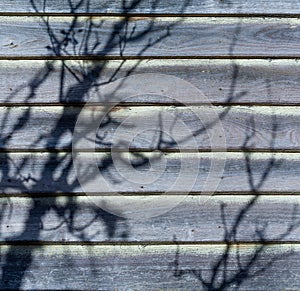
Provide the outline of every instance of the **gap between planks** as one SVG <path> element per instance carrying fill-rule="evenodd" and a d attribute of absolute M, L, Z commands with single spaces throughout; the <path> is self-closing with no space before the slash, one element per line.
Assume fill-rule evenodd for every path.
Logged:
<path fill-rule="evenodd" d="M 125 108 L 128 107 L 145 107 L 143 106 L 152 107 L 161 107 L 166 106 L 170 107 L 173 106 L 180 107 L 199 106 L 232 107 L 241 107 L 239 106 L 248 107 L 275 107 L 273 108 L 280 107 L 300 107 L 300 103 L 271 103 L 265 102 L 267 103 L 259 102 L 261 103 L 249 102 L 212 102 L 208 103 L 198 102 L 190 102 L 186 104 L 179 103 L 173 102 L 175 103 L 169 103 L 161 102 L 157 103 L 147 102 L 121 102 L 116 105 L 119 107 Z M 101 106 L 107 106 L 115 103 L 103 102 L 73 102 L 75 103 L 69 102 L 44 103 L 38 102 L 26 103 L 22 102 L 6 103 L 0 103 L 0 108 L 2 107 L 6 108 L 7 107 L 11 108 L 18 107 L 25 107 L 23 106 L 30 107 L 42 106 L 61 107 L 76 107 L 82 108 L 86 106 L 88 107 Z"/>
<path fill-rule="evenodd" d="M 137 17 L 158 17 L 162 18 L 173 17 L 187 18 L 190 17 L 205 18 L 209 17 L 220 18 L 263 18 L 300 18 L 300 13 L 237 13 L 118 13 L 114 13 L 106 12 L 108 13 L 82 12 L 75 13 L 61 12 L 0 12 L 0 16 L 7 17 L 30 17 L 34 16 L 41 17 L 94 17 L 124 17 L 128 18 Z"/>
<path fill-rule="evenodd" d="M 101 55 L 79 56 L 74 55 L 72 56 L 47 56 L 49 55 L 41 56 L 30 55 L 24 56 L 6 56 L 0 55 L 0 60 L 8 60 L 6 61 L 15 60 L 31 60 L 33 61 L 38 60 L 42 60 L 46 61 L 51 60 L 62 60 L 90 61 L 100 61 L 119 60 L 123 61 L 130 60 L 165 60 L 203 60 L 270 60 L 300 60 L 300 56 L 294 55 L 282 55 L 278 56 L 272 55 L 263 55 L 265 56 L 257 55 L 237 55 L 239 56 L 231 55 L 207 55 L 199 56 L 195 55 L 179 56 L 162 55 L 156 56 L 151 55 L 135 56 L 125 56 L 107 55 L 99 56 Z"/>
<path fill-rule="evenodd" d="M 296 154 L 300 153 L 300 149 L 283 149 L 285 148 L 279 149 L 212 149 L 214 150 L 206 149 L 182 149 L 182 150 L 173 148 L 175 149 L 161 149 L 160 152 L 163 153 L 197 153 L 201 154 L 202 153 L 262 153 L 270 153 L 268 154 L 285 153 Z M 72 153 L 72 149 L 68 148 L 52 149 L 34 149 L 30 148 L 26 149 L 18 148 L 12 148 L 8 149 L 0 149 L 0 153 L 33 153 Z M 133 148 L 126 149 L 112 148 L 106 149 L 84 149 L 76 150 L 77 153 L 111 153 L 111 151 L 121 153 L 128 153 L 126 152 L 135 153 L 152 153 L 154 149 L 140 148 L 137 149 Z"/>
<path fill-rule="evenodd" d="M 273 241 L 243 241 L 235 242 L 205 241 L 194 241 L 196 242 L 190 241 L 107 241 L 103 242 L 81 241 L 72 241 L 68 242 L 56 241 L 8 241 L 6 242 L 0 241 L 0 246 L 21 246 L 25 248 L 29 248 L 35 246 L 101 246 L 110 248 L 116 246 L 126 246 L 130 247 L 139 246 L 143 247 L 160 246 L 196 246 L 198 245 L 203 247 L 215 246 L 222 247 L 224 246 L 241 247 L 267 246 L 273 246 L 288 245 L 295 246 L 300 248 L 300 241 Z"/>
<path fill-rule="evenodd" d="M 283 191 L 279 192 L 269 191 L 258 191 L 254 192 L 248 191 L 217 191 L 213 194 L 202 192 L 192 191 L 188 194 L 179 191 L 175 193 L 169 194 L 167 195 L 171 197 L 174 196 L 188 195 L 189 196 L 199 196 L 203 197 L 207 196 L 208 198 L 213 197 L 226 196 L 233 197 L 237 195 L 254 197 L 255 196 L 259 197 L 266 196 L 286 197 L 292 195 L 293 197 L 300 196 L 300 192 Z M 29 193 L 19 193 L 11 192 L 13 193 L 6 192 L 4 193 L 0 193 L 0 198 L 26 198 L 30 199 L 35 198 L 44 198 L 42 199 L 65 197 L 80 197 L 93 196 L 91 195 L 97 196 L 97 194 L 84 192 L 80 193 L 57 192 L 49 193 L 51 192 Z M 121 196 L 129 197 L 150 196 L 159 196 L 165 194 L 164 192 L 148 192 L 144 191 L 139 193 L 135 192 L 122 192 Z M 104 194 L 102 193 L 98 196 L 112 196 L 112 194 Z"/>

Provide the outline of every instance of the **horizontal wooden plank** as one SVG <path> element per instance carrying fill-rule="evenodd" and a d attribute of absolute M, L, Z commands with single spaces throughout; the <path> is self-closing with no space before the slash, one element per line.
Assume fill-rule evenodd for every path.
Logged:
<path fill-rule="evenodd" d="M 298 61 L 294 60 L 190 60 L 153 60 L 149 59 L 142 61 L 128 60 L 124 62 L 115 60 L 102 62 L 80 61 L 34 61 L 24 60 L 12 61 L 0 60 L 0 103 L 6 104 L 19 103 L 39 103 L 43 104 L 52 103 L 83 103 L 87 101 L 100 103 L 104 101 L 97 91 L 97 86 L 89 84 L 88 79 L 81 81 L 94 67 L 99 68 L 99 75 L 96 79 L 102 91 L 109 87 L 106 83 L 116 79 L 124 78 L 129 74 L 138 74 L 145 73 L 158 74 L 159 79 L 163 77 L 159 74 L 165 74 L 179 78 L 190 83 L 199 89 L 205 95 L 205 99 L 200 95 L 190 94 L 190 90 L 182 88 L 182 94 L 178 100 L 186 104 L 201 104 L 209 102 L 216 103 L 288 104 L 300 104 L 299 93 L 300 89 L 299 80 L 300 70 Z M 116 98 L 107 98 L 105 102 L 120 100 L 124 103 L 174 103 L 173 99 L 165 97 L 167 84 L 156 84 L 164 90 L 164 95 L 155 96 L 147 94 L 147 90 L 138 96 L 134 96 L 129 87 L 119 86 L 116 90 Z M 149 81 L 145 77 L 145 84 Z"/>
<path fill-rule="evenodd" d="M 132 19 L 99 17 L 88 18 L 84 17 L 75 18 L 69 17 L 50 17 L 43 20 L 38 17 L 1 17 L 0 22 L 1 39 L 0 44 L 0 58 L 13 57 L 78 56 L 117 57 L 160 57 L 164 56 L 173 57 L 185 57 L 189 56 L 200 57 L 236 56 L 267 57 L 300 57 L 299 43 L 300 19 L 286 18 L 198 18 L 193 17 L 185 18 L 153 18 L 137 17 Z"/>
<path fill-rule="evenodd" d="M 71 153 L 0 153 L 0 159 L 2 179 L 0 186 L 0 192 L 4 194 L 15 193 L 73 193 L 84 194 L 82 187 L 90 194 L 103 195 L 114 193 L 161 193 L 166 191 L 173 194 L 192 192 L 197 192 L 211 193 L 216 190 L 218 192 L 249 192 L 300 193 L 300 176 L 300 154 L 294 153 L 254 153 L 250 154 L 238 153 L 167 153 L 161 154 L 156 151 L 152 153 L 127 154 L 115 152 L 111 155 L 106 153 L 76 153 L 76 174 L 72 164 Z M 108 196 L 105 203 L 115 203 L 112 197 Z M 81 187 L 77 181 L 78 176 L 81 182 Z"/>
<path fill-rule="evenodd" d="M 62 13 L 136 13 L 179 14 L 229 14 L 233 13 L 254 14 L 300 14 L 300 9 L 297 1 L 285 0 L 280 1 L 278 0 L 272 2 L 265 0 L 239 1 L 241 0 L 222 1 L 204 0 L 206 1 L 196 0 L 181 2 L 175 2 L 168 0 L 161 1 L 151 0 L 126 1 L 116 0 L 112 2 L 108 1 L 99 1 L 95 0 L 83 1 L 69 1 L 65 0 L 57 2 L 44 2 L 40 0 L 29 1 L 23 0 L 4 2 L 0 6 L 0 12 L 21 13 L 31 12 Z"/>
<path fill-rule="evenodd" d="M 193 290 L 206 289 L 209 285 L 211 290 L 237 290 L 237 287 L 246 290 L 296 290 L 300 288 L 300 284 L 298 278 L 300 274 L 300 245 L 251 246 L 237 245 L 229 247 L 222 245 L 175 245 L 99 246 L 72 246 L 64 245 L 62 246 L 23 246 L 1 247 L 2 267 L 2 273 L 1 288 L 6 289 L 37 290 L 62 289 L 82 290 L 117 289 L 176 289 Z"/>
<path fill-rule="evenodd" d="M 238 106 L 184 106 L 180 107 L 170 106 L 157 106 L 115 107 L 110 110 L 102 106 L 74 107 L 52 106 L 24 107 L 0 107 L 0 118 L 1 134 L 0 149 L 17 150 L 72 149 L 72 140 L 77 139 L 72 134 L 77 121 L 76 131 L 88 130 L 83 142 L 78 143 L 77 149 L 90 150 L 94 148 L 104 150 L 110 150 L 111 148 L 149 150 L 161 149 L 168 150 L 172 149 L 191 150 L 197 149 L 202 150 L 216 149 L 225 151 L 230 150 L 252 149 L 259 150 L 290 150 L 298 151 L 300 144 L 300 134 L 299 130 L 300 118 L 298 107 Z M 95 124 L 99 124 L 98 136 L 93 143 L 93 131 L 89 129 Z M 111 119 L 107 123 L 107 118 Z M 213 136 L 217 133 L 217 138 Z"/>
<path fill-rule="evenodd" d="M 300 200 L 299 196 L 260 196 L 258 199 L 254 196 L 235 195 L 234 197 L 226 196 L 199 197 L 191 195 L 183 199 L 178 206 L 159 216 L 145 220 L 133 220 L 115 216 L 103 210 L 94 202 L 103 198 L 75 197 L 60 196 L 56 197 L 32 198 L 14 197 L 0 199 L 1 215 L 1 233 L 0 242 L 15 242 L 35 241 L 46 242 L 111 242 L 115 241 L 130 242 L 170 242 L 176 237 L 177 241 L 186 242 L 222 242 L 279 241 L 283 242 L 290 241 L 299 242 L 300 232 L 300 216 L 299 212 Z M 169 205 L 175 197 L 169 196 Z M 140 200 L 144 197 L 132 197 L 132 199 Z"/>

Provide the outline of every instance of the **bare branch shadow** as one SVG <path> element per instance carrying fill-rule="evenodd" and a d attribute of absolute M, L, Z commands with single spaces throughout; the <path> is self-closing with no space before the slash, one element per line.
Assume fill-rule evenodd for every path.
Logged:
<path fill-rule="evenodd" d="M 2 153 L 1 160 L 1 174 L 2 192 L 5 193 L 10 185 L 19 193 L 27 194 L 27 198 L 32 202 L 27 214 L 23 231 L 17 236 L 6 238 L 8 244 L 30 241 L 34 243 L 34 247 L 24 251 L 21 256 L 11 246 L 7 251 L 2 269 L 0 288 L 18 290 L 22 287 L 22 281 L 26 272 L 32 263 L 34 249 L 41 248 L 40 237 L 41 230 L 45 230 L 43 223 L 43 217 L 51 211 L 55 213 L 61 222 L 51 230 L 59 229 L 63 224 L 67 226 L 68 233 L 81 241 L 88 241 L 93 240 L 93 236 L 86 235 L 85 230 L 96 221 L 103 221 L 108 241 L 117 238 L 125 240 L 129 237 L 129 231 L 125 219 L 111 214 L 97 207 L 90 207 L 92 218 L 82 226 L 77 226 L 75 219 L 80 212 L 76 196 L 69 195 L 63 206 L 59 203 L 57 194 L 47 198 L 47 202 L 43 203 L 33 193 L 38 193 L 41 185 L 45 185 L 51 181 L 58 186 L 59 192 L 64 193 L 71 193 L 80 186 L 77 180 L 69 181 L 68 176 L 72 168 L 72 161 L 68 154 L 59 156 L 54 152 L 50 152 L 47 160 L 39 171 L 39 179 L 33 178 L 30 173 L 25 176 L 21 173 L 29 166 L 30 157 L 21 158 L 20 164 L 15 165 L 9 154 Z M 138 30 L 135 23 L 130 21 L 130 16 L 120 17 L 104 40 L 103 35 L 99 35 L 99 30 L 103 25 L 105 20 L 87 16 L 83 27 L 79 24 L 80 20 L 78 16 L 72 16 L 67 26 L 58 31 L 53 27 L 49 17 L 42 14 L 35 0 L 30 1 L 34 11 L 38 13 L 45 32 L 49 38 L 49 44 L 45 46 L 50 56 L 58 58 L 62 56 L 77 56 L 86 55 L 104 57 L 114 51 L 119 50 L 119 57 L 122 58 L 127 45 L 143 38 L 148 38 L 148 44 L 141 48 L 137 56 L 141 55 L 149 48 L 155 44 L 160 42 L 169 35 L 171 26 L 155 27 L 153 20 L 147 22 L 146 26 Z M 16 89 L 8 98 L 13 100 L 16 95 L 23 90 L 28 92 L 24 104 L 34 99 L 40 86 L 42 86 L 52 74 L 55 67 L 60 67 L 59 102 L 65 104 L 72 100 L 79 104 L 84 104 L 92 89 L 96 92 L 106 83 L 99 83 L 99 79 L 106 65 L 104 62 L 97 62 L 87 67 L 83 65 L 74 69 L 68 61 L 54 59 L 46 62 L 44 67 L 40 69 L 34 77 L 24 85 Z M 72 121 L 69 121 L 69 112 L 66 106 L 48 136 L 41 135 L 34 141 L 32 145 L 43 143 L 46 149 L 55 149 L 66 134 L 73 133 L 76 120 L 80 110 L 75 111 Z M 5 148 L 14 134 L 24 128 L 32 116 L 32 109 L 30 106 L 25 108 L 21 115 L 11 128 L 7 131 L 7 125 L 11 117 L 11 110 L 8 108 L 1 121 L 1 127 L 4 133 L 1 137 L 1 145 Z M 68 1 L 71 14 L 85 7 L 86 12 L 90 12 L 88 0 Z M 123 15 L 129 14 L 142 0 L 134 0 L 132 1 L 123 1 Z M 112 82 L 125 62 L 125 58 L 111 75 L 107 82 Z M 66 88 L 65 81 L 66 72 L 74 78 L 74 84 Z M 161 31 L 160 37 L 153 40 L 148 35 L 155 30 Z M 3 211 L 9 207 L 14 207 L 8 202 L 1 205 Z M 109 160 L 101 163 L 103 168 L 107 168 L 110 164 Z M 106 123 L 114 123 L 113 119 L 108 115 Z M 152 2 L 153 10 L 160 1 L 156 0 Z M 183 11 L 189 1 L 185 1 L 182 6 Z M 128 76 L 135 69 L 133 67 L 128 70 Z M 66 146 L 69 150 L 72 146 L 70 141 Z M 12 173 L 11 168 L 17 168 L 16 173 Z M 118 228 L 120 224 L 123 228 L 121 233 Z M 67 121 L 69 126 L 67 128 L 63 126 Z M 100 104 L 105 100 L 98 99 Z M 44 10 L 47 4 L 44 0 Z M 87 174 L 87 179 L 93 179 Z M 54 173 L 60 172 L 59 177 Z M 29 188 L 28 183 L 33 183 Z M 48 194 L 52 194 L 51 188 Z"/>
<path fill-rule="evenodd" d="M 220 215 L 224 232 L 222 240 L 224 244 L 224 250 L 209 262 L 212 266 L 209 271 L 199 268 L 185 268 L 180 266 L 180 248 L 175 235 L 174 240 L 178 245 L 174 261 L 170 265 L 173 270 L 173 276 L 180 280 L 186 277 L 193 277 L 199 282 L 199 288 L 203 288 L 203 290 L 242 290 L 244 282 L 261 275 L 269 269 L 277 261 L 288 257 L 293 254 L 293 250 L 283 254 L 270 256 L 266 259 L 266 253 L 271 243 L 284 241 L 294 231 L 300 227 L 300 220 L 295 218 L 299 205 L 295 204 L 291 214 L 292 219 L 289 225 L 287 225 L 285 230 L 270 239 L 266 224 L 262 225 L 257 222 L 256 230 L 253 238 L 254 246 L 247 243 L 248 255 L 242 254 L 245 247 L 239 239 L 242 225 L 261 197 L 261 191 L 264 185 L 275 168 L 280 166 L 281 161 L 275 158 L 273 153 L 269 153 L 270 157 L 263 165 L 264 169 L 259 176 L 253 171 L 253 167 L 254 161 L 252 157 L 253 153 L 248 151 L 257 132 L 255 121 L 253 117 L 249 119 L 249 132 L 246 136 L 242 148 L 244 152 L 245 170 L 247 174 L 249 188 L 252 195 L 248 202 L 241 207 L 237 213 L 233 221 L 229 224 L 227 217 L 227 205 L 223 203 L 220 204 Z M 276 136 L 278 123 L 275 112 L 272 114 L 272 135 L 269 146 L 270 151 L 275 148 Z M 266 81 L 266 88 L 270 91 L 268 79 Z M 252 233 L 251 229 L 248 234 Z"/>
<path fill-rule="evenodd" d="M 43 247 L 41 232 L 47 230 L 43 223 L 43 219 L 49 212 L 54 212 L 59 223 L 47 231 L 58 230 L 65 225 L 68 235 L 79 241 L 85 242 L 92 241 L 98 232 L 90 233 L 86 230 L 96 222 L 102 222 L 107 241 L 126 240 L 130 237 L 130 227 L 125 219 L 111 214 L 97 207 L 89 206 L 90 219 L 78 226 L 77 219 L 80 215 L 81 207 L 75 192 L 80 186 L 78 180 L 69 178 L 73 165 L 69 153 L 59 155 L 57 151 L 61 150 L 60 144 L 66 134 L 73 134 L 75 124 L 81 108 L 73 108 L 73 114 L 70 119 L 70 106 L 65 106 L 50 132 L 45 135 L 41 134 L 33 141 L 31 147 L 41 143 L 49 153 L 46 160 L 39 169 L 38 179 L 33 175 L 35 162 L 33 157 L 29 155 L 20 156 L 20 161 L 16 165 L 9 152 L 1 153 L 1 190 L 3 194 L 22 194 L 32 201 L 28 209 L 23 229 L 20 234 L 5 239 L 8 245 L 31 242 L 34 246 L 25 250 L 21 255 L 11 246 L 5 254 L 1 278 L 0 289 L 21 290 L 23 280 L 32 263 L 34 250 Z M 39 88 L 52 76 L 55 68 L 59 68 L 60 75 L 59 84 L 59 104 L 64 105 L 82 105 L 88 100 L 88 96 L 95 94 L 99 97 L 98 101 L 104 108 L 104 113 L 109 107 L 101 94 L 101 87 L 117 79 L 120 71 L 126 62 L 124 54 L 129 45 L 143 38 L 148 40 L 147 45 L 141 48 L 136 57 L 143 55 L 148 49 L 170 36 L 172 28 L 176 27 L 176 22 L 167 26 L 154 25 L 156 20 L 149 20 L 142 29 L 137 29 L 137 24 L 131 23 L 130 13 L 142 0 L 123 1 L 123 17 L 116 21 L 104 42 L 99 29 L 105 25 L 104 20 L 87 17 L 82 28 L 80 17 L 73 15 L 68 25 L 58 31 L 53 27 L 49 17 L 44 15 L 37 7 L 35 0 L 30 0 L 32 7 L 40 16 L 43 27 L 49 38 L 49 42 L 46 46 L 48 53 L 55 60 L 49 60 L 26 85 L 18 87 L 8 98 L 13 100 L 18 93 L 26 89 L 27 93 L 24 104 L 34 100 Z M 258 180 L 254 178 L 252 167 L 251 153 L 246 151 L 244 158 L 248 181 L 253 197 L 239 212 L 232 225 L 228 225 L 226 218 L 226 204 L 221 205 L 220 212 L 224 228 L 224 251 L 214 263 L 209 275 L 205 276 L 200 269 L 181 269 L 179 247 L 172 266 L 174 277 L 181 279 L 186 275 L 193 275 L 205 290 L 224 290 L 233 284 L 240 287 L 244 280 L 254 277 L 257 272 L 262 272 L 268 268 L 276 258 L 271 258 L 257 269 L 253 270 L 266 246 L 265 228 L 258 227 L 257 232 L 259 239 L 258 247 L 251 253 L 246 263 L 241 263 L 237 237 L 241 223 L 247 214 L 259 200 L 260 190 L 271 173 L 273 168 L 278 166 L 273 157 L 269 159 L 261 176 Z M 15 134 L 22 131 L 33 115 L 33 107 L 27 106 L 8 131 L 7 126 L 13 115 L 9 106 L 0 123 L 1 132 L 0 143 L 4 149 Z M 101 77 L 106 67 L 106 62 L 98 62 L 87 65 L 78 61 L 76 66 L 72 66 L 64 57 L 98 56 L 104 59 L 117 49 L 121 61 L 111 74 L 108 80 L 102 81 Z M 163 134 L 163 122 L 158 117 L 158 133 L 153 142 L 153 149 L 165 150 L 176 147 L 175 141 Z M 239 73 L 239 67 L 233 62 L 230 88 L 226 102 L 235 103 L 248 92 L 236 92 Z M 106 138 L 104 130 L 107 126 L 118 126 L 118 121 L 113 118 L 112 114 L 107 114 L 105 121 L 100 127 L 97 137 L 97 146 L 106 148 L 112 145 Z M 201 125 L 193 132 L 192 137 L 204 134 L 207 129 L 226 117 L 230 110 L 229 106 L 219 114 L 218 120 L 211 120 L 205 127 Z M 110 181 L 119 182 L 109 171 L 114 162 L 108 154 L 99 165 L 99 169 L 107 174 Z M 132 153 L 135 159 L 131 166 L 137 169 L 148 166 L 150 162 L 148 157 L 140 153 Z M 69 2 L 70 14 L 83 8 L 90 13 L 89 0 L 70 1 Z M 253 119 L 248 121 L 251 129 L 241 149 L 247 150 L 256 132 L 255 123 Z M 3 223 L 2 213 L 9 213 L 14 206 L 8 198 L 1 206 L 0 227 Z M 299 222 L 294 222 L 277 239 L 282 240 L 299 226 Z M 239 24 L 234 34 L 229 52 L 232 56 L 241 28 Z M 233 252 L 238 268 L 234 273 L 228 271 Z M 274 119 L 272 140 L 270 144 L 270 150 L 274 147 L 276 136 L 276 119 Z M 72 75 L 74 83 L 66 86 L 66 74 Z M 132 75 L 138 63 L 127 70 L 126 76 Z M 47 196 L 45 204 L 36 194 L 41 192 Z M 158 38 L 152 39 L 150 34 L 155 31 L 162 32 Z M 61 192 L 67 197 L 63 204 L 58 200 Z M 86 181 L 94 179 L 93 173 L 86 172 Z M 71 141 L 64 144 L 64 149 L 70 150 L 72 146 Z M 156 0 L 151 2 L 153 11 L 160 1 Z M 189 0 L 182 3 L 182 12 L 188 6 Z M 224 5 L 230 5 L 231 1 L 222 1 Z M 191 137 L 187 135 L 181 142 Z M 156 159 L 161 159 L 162 152 Z M 30 166 L 32 171 L 26 171 Z M 55 194 L 52 189 L 57 189 Z"/>

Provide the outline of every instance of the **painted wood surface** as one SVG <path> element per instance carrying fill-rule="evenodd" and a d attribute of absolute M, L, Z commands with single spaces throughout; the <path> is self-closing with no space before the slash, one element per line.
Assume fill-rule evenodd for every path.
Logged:
<path fill-rule="evenodd" d="M 247 149 L 268 151 L 272 150 L 291 151 L 298 151 L 300 143 L 299 127 L 300 121 L 300 115 L 297 107 L 241 106 L 159 106 L 115 107 L 109 108 L 102 106 L 74 107 L 52 106 L 39 106 L 31 107 L 20 106 L 16 107 L 0 107 L 0 124 L 2 128 L 1 135 L 0 148 L 4 150 L 64 150 L 72 148 L 73 135 L 74 127 L 78 131 L 86 130 L 85 141 L 78 144 L 77 149 L 86 150 L 98 149 L 108 151 L 112 148 L 139 150 L 196 150 L 243 150 Z M 93 139 L 94 131 L 89 129 L 95 124 L 98 137 Z M 76 124 L 80 113 L 80 120 L 85 120 L 85 123 Z M 107 118 L 111 119 L 107 123 Z M 26 139 L 22 138 L 26 135 Z"/>
<path fill-rule="evenodd" d="M 166 0 L 108 1 L 85 0 L 69 1 L 14 0 L 0 3 L 0 278 L 0 290 L 143 290 L 298 290 L 300 271 L 300 218 L 299 214 L 300 192 L 299 104 L 300 4 L 289 0 L 271 2 L 263 0 L 239 1 L 192 0 L 183 3 Z M 104 124 L 97 133 L 95 154 L 93 147 L 93 125 L 105 114 Z M 74 128 L 77 117 L 85 125 Z M 137 78 L 143 73 L 151 73 L 140 82 Z M 86 101 L 93 103 L 81 111 Z M 116 105 L 107 113 L 111 104 Z M 123 81 L 111 82 L 124 77 Z"/>
<path fill-rule="evenodd" d="M 37 289 L 46 290 L 54 289 L 91 290 L 108 289 L 135 289 L 182 289 L 186 290 L 205 289 L 208 284 L 214 290 L 234 290 L 238 289 L 257 290 L 280 290 L 288 288 L 292 289 L 299 289 L 300 252 L 299 245 L 281 244 L 268 246 L 262 245 L 212 245 L 208 244 L 200 245 L 178 245 L 110 245 L 98 246 L 80 245 L 72 246 L 68 245 L 48 246 L 25 246 L 1 247 L 1 254 L 6 254 L 11 260 L 6 263 L 2 261 L 2 267 L 5 274 L 3 284 L 8 289 L 16 289 L 20 284 L 20 274 L 24 273 L 22 280 L 22 289 L 27 290 Z M 28 269 L 24 267 L 30 262 Z"/>
<path fill-rule="evenodd" d="M 248 57 L 300 57 L 299 42 L 300 26 L 300 20 L 292 18 L 198 18 L 193 17 L 185 18 L 154 18 L 136 17 L 128 21 L 124 18 L 95 17 L 91 18 L 83 17 L 76 18 L 68 17 L 48 17 L 44 19 L 40 17 L 1 17 L 0 22 L 1 39 L 0 44 L 0 57 L 4 58 L 64 56 L 69 57 L 75 56 L 86 57 L 158 57 L 229 57 L 233 56 Z"/>
<path fill-rule="evenodd" d="M 44 243 L 93 242 L 105 243 L 112 242 L 171 242 L 175 236 L 178 242 L 217 242 L 222 243 L 226 239 L 231 242 L 259 242 L 263 241 L 280 242 L 298 241 L 300 233 L 300 216 L 299 212 L 300 200 L 299 196 L 258 196 L 236 195 L 197 196 L 189 195 L 179 205 L 162 215 L 145 220 L 125 219 L 121 217 L 117 217 L 97 207 L 97 202 L 102 198 L 80 196 L 74 197 L 66 196 L 35 198 L 22 197 L 0 198 L 1 216 L 1 234 L 0 241 L 5 242 L 35 242 L 39 241 Z M 136 196 L 130 199 L 140 200 L 145 198 Z M 174 197 L 170 196 L 169 205 Z"/>
<path fill-rule="evenodd" d="M 208 101 L 214 104 L 234 103 L 239 104 L 264 104 L 295 105 L 300 104 L 299 92 L 300 88 L 299 82 L 300 68 L 297 60 L 187 60 L 170 60 L 166 59 L 160 60 L 147 59 L 149 60 L 105 61 L 63 61 L 22 60 L 14 61 L 0 60 L 0 103 L 7 104 L 78 104 L 90 101 L 104 103 L 103 98 L 99 97 L 95 86 L 91 86 L 90 90 L 86 92 L 86 82 L 78 83 L 76 78 L 83 79 L 91 67 L 99 67 L 99 74 L 98 83 L 103 84 L 100 88 L 108 87 L 107 82 L 112 79 L 116 80 L 125 77 L 129 74 L 164 74 L 174 76 L 192 84 L 204 94 L 205 98 L 191 94 L 189 90 L 183 90 L 180 99 L 184 104 L 202 104 Z M 174 103 L 174 101 L 163 94 L 152 96 L 146 94 L 133 97 L 127 87 L 129 98 L 119 99 L 124 103 L 157 103 Z M 117 91 L 121 98 L 126 96 L 121 87 Z M 166 85 L 161 82 L 160 87 L 165 90 Z M 104 101 L 108 103 L 112 100 L 108 98 Z M 62 87 L 61 82 L 62 75 L 64 81 Z M 36 86 L 37 80 L 42 81 Z M 75 92 L 71 88 L 76 88 Z"/>
<path fill-rule="evenodd" d="M 158 152 L 150 153 L 129 153 L 114 152 L 113 156 L 107 153 L 76 153 L 76 159 L 77 173 L 72 165 L 71 153 L 0 153 L 0 159 L 2 175 L 2 182 L 0 186 L 1 194 L 18 194 L 30 193 L 34 194 L 47 193 L 84 193 L 78 182 L 76 175 L 81 177 L 82 185 L 91 190 L 91 194 L 104 195 L 117 192 L 124 193 L 161 193 L 166 191 L 176 194 L 184 193 L 188 191 L 197 193 L 201 192 L 208 193 L 217 192 L 236 193 L 243 192 L 247 193 L 255 191 L 266 192 L 295 194 L 299 193 L 300 182 L 299 178 L 300 172 L 300 155 L 296 153 L 217 153 L 166 153 L 162 154 Z M 111 199 L 108 195 L 107 202 Z"/>
<path fill-rule="evenodd" d="M 2 13 L 6 12 L 13 13 L 25 13 L 29 12 L 34 13 L 38 12 L 55 13 L 103 13 L 107 14 L 112 13 L 136 13 L 149 14 L 153 13 L 158 14 L 220 14 L 278 14 L 299 14 L 300 10 L 298 1 L 285 0 L 281 1 L 277 0 L 272 2 L 265 0 L 242 1 L 240 0 L 222 1 L 204 0 L 206 1 L 197 0 L 178 2 L 167 0 L 162 1 L 152 0 L 148 1 L 144 0 L 132 1 L 127 0 L 123 1 L 119 0 L 115 1 L 99 1 L 95 0 L 85 1 L 70 1 L 64 0 L 59 2 L 55 1 L 45 2 L 41 0 L 28 1 L 24 0 L 3 2 L 0 7 Z"/>

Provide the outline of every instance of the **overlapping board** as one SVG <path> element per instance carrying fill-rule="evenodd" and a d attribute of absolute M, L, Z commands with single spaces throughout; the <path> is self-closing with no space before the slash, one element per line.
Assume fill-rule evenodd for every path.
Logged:
<path fill-rule="evenodd" d="M 70 289 L 74 290 L 125 289 L 214 290 L 268 290 L 299 289 L 299 196 L 300 192 L 299 103 L 299 26 L 300 4 L 296 1 L 191 1 L 174 3 L 169 1 L 28 1 L 18 0 L 0 4 L 0 193 L 1 290 L 37 290 Z M 97 133 L 96 145 L 88 130 L 84 143 L 74 143 L 74 134 L 84 128 L 76 123 L 79 116 L 93 124 L 93 117 L 102 117 L 104 124 Z M 117 79 L 145 73 L 145 83 L 124 82 L 114 83 Z M 97 181 L 99 175 L 107 181 L 107 186 L 99 185 L 88 193 L 90 181 Z M 164 74 L 178 79 L 164 89 Z M 151 213 L 161 215 L 144 219 L 135 219 Z M 87 163 L 74 165 L 74 156 Z M 180 87 L 181 81 L 188 82 L 190 89 Z M 155 209 L 145 207 L 153 198 Z"/>

